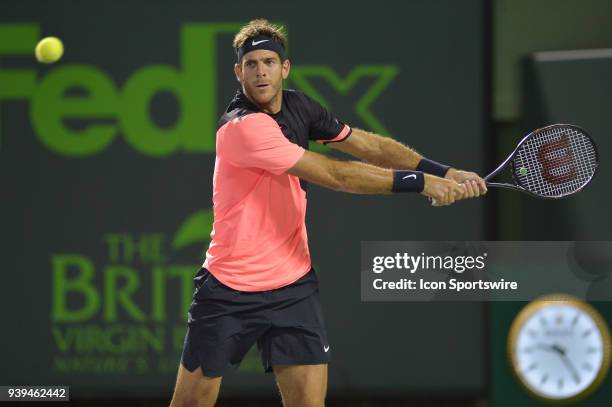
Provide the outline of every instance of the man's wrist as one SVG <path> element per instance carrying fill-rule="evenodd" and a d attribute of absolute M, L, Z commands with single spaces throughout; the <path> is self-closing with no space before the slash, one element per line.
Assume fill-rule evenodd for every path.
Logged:
<path fill-rule="evenodd" d="M 453 178 L 458 171 L 454 168 L 450 167 L 447 172 L 445 176 L 445 178 L 449 179 L 453 179 Z"/>
<path fill-rule="evenodd" d="M 423 172 L 419 171 L 401 170 L 393 170 L 393 181 L 392 192 L 396 193 L 405 192 L 417 192 L 419 193 L 423 191 L 425 185 L 424 176 Z"/>
<path fill-rule="evenodd" d="M 439 177 L 444 178 L 451 167 L 426 158 L 422 158 L 418 164 L 415 170 L 430 174 L 435 175 Z"/>

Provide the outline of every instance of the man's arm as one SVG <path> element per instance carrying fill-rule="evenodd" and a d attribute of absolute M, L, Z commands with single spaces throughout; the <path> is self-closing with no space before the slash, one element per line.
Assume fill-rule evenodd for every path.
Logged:
<path fill-rule="evenodd" d="M 289 169 L 288 173 L 315 184 L 334 190 L 360 194 L 386 194 L 391 193 L 394 187 L 394 171 L 357 161 L 340 161 L 315 152 L 305 151 L 303 155 L 293 167 Z M 465 188 L 454 181 L 424 174 L 424 187 L 421 193 L 435 200 L 440 205 L 450 205 L 465 194 Z"/>
<path fill-rule="evenodd" d="M 375 165 L 384 168 L 415 170 L 418 164 L 423 157 L 414 150 L 395 140 L 389 137 L 384 137 L 361 129 L 353 128 L 350 137 L 341 142 L 327 144 L 328 147 L 338 150 Z"/>
<path fill-rule="evenodd" d="M 391 168 L 399 170 L 414 170 L 417 166 L 423 157 L 419 153 L 397 141 L 389 137 L 384 137 L 364 130 L 353 128 L 350 137 L 339 143 L 329 143 L 327 146 L 343 152 L 382 168 Z"/>
<path fill-rule="evenodd" d="M 415 170 L 424 157 L 409 147 L 391 138 L 382 136 L 353 127 L 351 136 L 342 142 L 334 143 L 329 143 L 328 146 L 380 167 L 386 168 Z M 450 168 L 444 177 L 466 185 L 466 198 L 476 197 L 487 192 L 485 181 L 474 172 L 464 171 Z"/>

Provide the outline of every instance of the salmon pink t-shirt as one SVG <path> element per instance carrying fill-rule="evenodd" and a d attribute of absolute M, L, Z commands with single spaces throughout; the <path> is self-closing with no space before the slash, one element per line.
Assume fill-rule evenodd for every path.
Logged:
<path fill-rule="evenodd" d="M 349 136 L 350 128 L 337 120 L 327 117 L 308 103 L 315 103 L 302 94 L 298 95 L 284 91 L 282 114 L 272 115 L 259 111 L 240 93 L 234 107 L 230 106 L 217 132 L 216 145 L 216 158 L 213 179 L 213 202 L 214 220 L 210 243 L 203 266 L 225 285 L 240 291 L 262 291 L 283 287 L 297 280 L 310 270 L 311 264 L 305 221 L 306 207 L 306 193 L 303 181 L 287 172 L 303 156 L 309 138 L 329 142 L 340 141 Z M 295 109 L 301 116 L 292 113 Z"/>

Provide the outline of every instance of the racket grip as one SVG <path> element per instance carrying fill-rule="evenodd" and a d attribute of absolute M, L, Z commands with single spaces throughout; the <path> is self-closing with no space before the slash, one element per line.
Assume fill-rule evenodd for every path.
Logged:
<path fill-rule="evenodd" d="M 431 205 L 431 206 L 438 207 L 440 206 L 434 198 L 428 197 L 428 200 Z"/>

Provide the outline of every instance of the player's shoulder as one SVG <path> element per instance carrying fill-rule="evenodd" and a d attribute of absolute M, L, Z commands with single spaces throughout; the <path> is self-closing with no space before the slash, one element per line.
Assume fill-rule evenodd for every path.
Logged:
<path fill-rule="evenodd" d="M 257 133 L 264 128 L 268 128 L 270 126 L 277 127 L 277 122 L 267 114 L 262 112 L 256 111 L 245 110 L 238 112 L 234 112 L 234 114 L 229 114 L 225 123 L 224 127 L 226 127 L 228 131 L 242 133 L 240 134 L 249 133 Z"/>
<path fill-rule="evenodd" d="M 315 100 L 304 92 L 292 89 L 284 89 L 283 92 L 284 103 L 285 103 L 293 110 L 298 110 L 304 112 L 309 112 L 311 117 L 317 117 L 322 106 Z"/>
<path fill-rule="evenodd" d="M 245 145 L 256 145 L 266 141 L 277 130 L 280 130 L 277 123 L 268 115 L 261 112 L 244 111 L 226 115 L 226 122 L 220 126 L 216 134 L 217 147 L 217 151 L 224 151 L 237 143 Z"/>
<path fill-rule="evenodd" d="M 242 117 L 246 116 L 250 112 L 246 109 L 242 108 L 236 108 L 229 111 L 224 112 L 221 116 L 218 122 L 218 126 L 221 127 L 225 124 L 226 124 Z"/>
<path fill-rule="evenodd" d="M 219 129 L 229 123 L 240 123 L 245 117 L 256 114 L 262 114 L 258 108 L 246 98 L 242 92 L 238 91 L 229 104 L 219 119 L 217 128 Z"/>
<path fill-rule="evenodd" d="M 293 89 L 283 89 L 283 98 L 288 101 L 296 103 L 305 103 L 310 104 L 315 101 L 305 93 L 301 91 Z"/>

